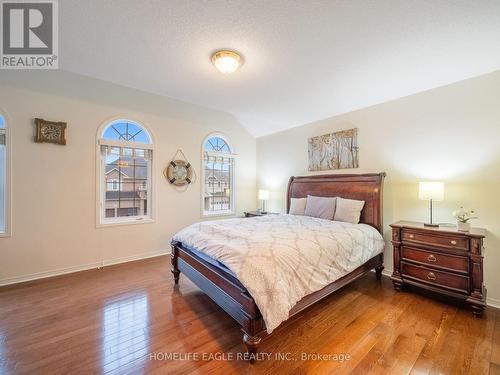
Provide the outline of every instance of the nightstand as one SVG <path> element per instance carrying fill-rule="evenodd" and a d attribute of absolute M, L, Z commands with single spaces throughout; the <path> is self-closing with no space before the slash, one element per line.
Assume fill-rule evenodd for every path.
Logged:
<path fill-rule="evenodd" d="M 254 211 L 247 211 L 249 212 L 244 212 L 245 217 L 255 217 L 267 215 L 275 215 L 279 213 L 268 212 Z"/>
<path fill-rule="evenodd" d="M 411 285 L 446 296 L 464 300 L 472 309 L 473 315 L 481 316 L 486 304 L 486 289 L 483 284 L 483 241 L 485 237 L 485 229 L 473 228 L 468 232 L 460 232 L 454 227 L 425 227 L 423 223 L 404 221 L 400 221 L 391 225 L 392 229 L 392 236 L 394 271 L 391 278 L 396 290 L 400 290 L 406 284 Z"/>

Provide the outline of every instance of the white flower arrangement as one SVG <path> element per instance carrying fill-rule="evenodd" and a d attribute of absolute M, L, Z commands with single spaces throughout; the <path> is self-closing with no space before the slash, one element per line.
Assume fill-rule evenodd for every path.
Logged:
<path fill-rule="evenodd" d="M 460 207 L 460 209 L 453 212 L 453 216 L 457 219 L 458 222 L 463 223 L 468 223 L 468 221 L 474 219 L 478 219 L 478 217 L 474 216 L 472 216 L 476 213 L 472 210 L 469 211 L 464 209 L 463 207 Z"/>

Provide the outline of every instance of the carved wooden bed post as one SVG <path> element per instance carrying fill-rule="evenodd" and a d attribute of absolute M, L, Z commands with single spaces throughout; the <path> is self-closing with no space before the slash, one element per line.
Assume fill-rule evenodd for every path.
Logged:
<path fill-rule="evenodd" d="M 171 243 L 172 252 L 171 250 L 171 264 L 172 266 L 171 271 L 174 277 L 174 283 L 178 285 L 179 281 L 180 272 L 178 268 L 177 260 L 178 260 L 179 251 L 177 246 L 181 244 L 179 243 L 181 242 L 173 241 Z"/>
<path fill-rule="evenodd" d="M 381 279 L 382 275 L 382 271 L 384 270 L 384 266 L 382 265 L 378 265 L 380 266 L 375 267 L 376 277 L 377 279 Z"/>
<path fill-rule="evenodd" d="M 252 336 L 249 335 L 243 331 L 244 333 L 243 337 L 243 341 L 246 347 L 249 358 L 250 363 L 254 364 L 256 356 L 258 344 L 260 343 L 261 339 L 260 335 Z"/>

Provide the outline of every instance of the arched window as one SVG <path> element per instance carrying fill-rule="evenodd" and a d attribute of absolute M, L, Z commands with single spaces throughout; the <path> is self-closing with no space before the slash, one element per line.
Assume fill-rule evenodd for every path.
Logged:
<path fill-rule="evenodd" d="M 152 139 L 145 127 L 136 122 L 128 120 L 116 120 L 106 125 L 99 137 L 100 166 L 99 187 L 100 200 L 98 210 L 99 224 L 111 224 L 133 222 L 138 222 L 152 218 L 152 178 L 153 144 Z"/>
<path fill-rule="evenodd" d="M 232 214 L 235 212 L 234 195 L 234 156 L 233 151 L 227 139 L 221 135 L 209 135 L 203 143 L 203 179 L 202 195 L 203 215 L 208 216 Z"/>
<path fill-rule="evenodd" d="M 0 235 L 7 234 L 8 230 L 8 186 L 8 165 L 7 156 L 8 158 L 7 149 L 7 132 L 6 125 L 4 117 L 0 115 Z"/>

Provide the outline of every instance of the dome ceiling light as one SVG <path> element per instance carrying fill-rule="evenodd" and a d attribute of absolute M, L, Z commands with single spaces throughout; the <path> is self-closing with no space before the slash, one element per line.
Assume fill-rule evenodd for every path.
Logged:
<path fill-rule="evenodd" d="M 240 55 L 234 51 L 224 50 L 219 50 L 212 55 L 212 62 L 219 71 L 224 74 L 230 74 L 234 72 L 239 68 L 243 61 Z"/>

